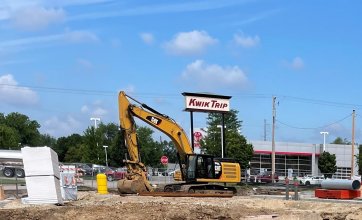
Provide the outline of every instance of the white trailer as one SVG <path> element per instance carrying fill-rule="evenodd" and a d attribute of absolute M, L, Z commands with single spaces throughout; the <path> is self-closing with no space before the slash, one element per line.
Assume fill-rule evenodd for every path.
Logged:
<path fill-rule="evenodd" d="M 23 167 L 23 159 L 22 154 L 20 150 L 0 150 L 0 169 L 5 177 L 14 177 L 16 174 L 16 177 L 21 178 L 25 177 L 25 173 Z"/>

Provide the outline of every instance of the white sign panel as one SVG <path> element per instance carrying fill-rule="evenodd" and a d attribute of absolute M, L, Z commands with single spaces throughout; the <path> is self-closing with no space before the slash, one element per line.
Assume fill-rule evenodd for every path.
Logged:
<path fill-rule="evenodd" d="M 186 96 L 186 109 L 190 110 L 190 109 L 194 110 L 209 111 L 219 111 L 226 112 L 230 110 L 230 104 L 229 99 L 212 98 L 202 97 L 190 96 Z"/>
<path fill-rule="evenodd" d="M 201 152 L 201 147 L 200 143 L 202 139 L 206 136 L 206 132 L 203 129 L 199 128 L 195 128 L 194 131 L 194 151 L 196 154 L 200 154 Z"/>

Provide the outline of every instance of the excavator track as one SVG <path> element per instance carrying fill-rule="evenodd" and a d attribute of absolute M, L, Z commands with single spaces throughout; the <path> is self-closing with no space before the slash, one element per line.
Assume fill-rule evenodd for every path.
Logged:
<path fill-rule="evenodd" d="M 238 192 L 237 191 L 235 187 L 230 187 L 214 184 L 198 184 L 183 183 L 179 184 L 169 184 L 164 187 L 164 192 L 186 193 L 189 194 L 204 194 L 211 195 L 209 194 L 220 195 L 234 195 Z"/>
<path fill-rule="evenodd" d="M 225 198 L 229 198 L 233 197 L 233 194 L 223 194 L 205 193 L 193 193 L 175 192 L 140 192 L 139 194 L 140 196 L 144 196 L 163 197 L 212 197 Z"/>

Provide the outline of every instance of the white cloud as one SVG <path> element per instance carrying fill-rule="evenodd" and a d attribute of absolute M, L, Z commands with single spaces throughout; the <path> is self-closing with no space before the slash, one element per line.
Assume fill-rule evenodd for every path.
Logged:
<path fill-rule="evenodd" d="M 81 112 L 82 113 L 88 115 L 86 116 L 94 117 L 98 117 L 102 118 L 106 116 L 109 112 L 104 108 L 100 105 L 102 105 L 102 102 L 97 100 L 93 103 L 89 105 L 83 105 L 80 110 Z"/>
<path fill-rule="evenodd" d="M 103 11 L 86 13 L 74 16 L 69 19 L 71 20 L 75 20 L 94 19 L 114 17 L 129 16 L 135 16 L 156 14 L 173 13 L 189 12 L 200 11 L 204 11 L 215 10 L 228 7 L 232 7 L 238 5 L 245 4 L 251 0 L 242 0 L 234 1 L 236 0 L 226 1 L 227 0 L 221 1 L 207 0 L 205 1 L 196 1 L 184 2 L 178 3 L 169 1 L 168 4 L 159 4 L 149 1 L 149 4 L 143 4 L 140 6 L 132 8 L 128 8 L 122 5 L 123 10 Z"/>
<path fill-rule="evenodd" d="M 141 33 L 140 36 L 144 43 L 148 45 L 152 45 L 154 42 L 154 37 L 152 33 Z"/>
<path fill-rule="evenodd" d="M 133 85 L 129 85 L 121 90 L 125 91 L 127 93 L 134 93 L 135 91 L 135 87 Z"/>
<path fill-rule="evenodd" d="M 110 43 L 113 48 L 118 48 L 122 45 L 120 40 L 116 38 L 112 39 L 111 39 Z"/>
<path fill-rule="evenodd" d="M 86 5 L 84 6 L 95 4 L 106 3 L 115 0 L 58 0 L 54 1 L 38 0 L 4 0 L 0 1 L 0 20 L 5 20 L 9 19 L 16 13 L 20 10 L 30 8 L 34 8 L 38 7 L 39 8 L 45 7 L 52 8 L 62 8 L 72 6 L 79 6 Z"/>
<path fill-rule="evenodd" d="M 30 105 L 34 105 L 38 103 L 38 95 L 34 91 L 27 87 L 19 86 L 18 83 L 11 74 L 8 74 L 0 76 L 0 103 L 19 106 Z"/>
<path fill-rule="evenodd" d="M 303 69 L 305 65 L 303 59 L 299 57 L 295 57 L 292 61 L 284 61 L 284 64 L 288 67 L 295 70 L 299 70 Z"/>
<path fill-rule="evenodd" d="M 253 37 L 251 36 L 246 36 L 243 34 L 234 34 L 234 41 L 236 45 L 246 48 L 249 48 L 257 46 L 260 44 L 260 39 L 257 35 Z"/>
<path fill-rule="evenodd" d="M 68 115 L 70 116 L 68 116 L 64 118 L 60 118 L 56 116 L 52 117 L 44 122 L 42 128 L 43 132 L 51 135 L 57 137 L 62 136 L 66 136 L 76 132 L 77 131 L 81 129 L 82 125 L 82 123 L 72 116 Z"/>
<path fill-rule="evenodd" d="M 79 31 L 68 31 L 68 32 L 64 34 L 64 39 L 70 42 L 75 43 L 91 42 L 95 42 L 99 40 L 98 39 L 97 35 L 89 31 L 77 30 Z"/>
<path fill-rule="evenodd" d="M 251 24 L 258 21 L 263 20 L 278 13 L 282 11 L 282 9 L 271 9 L 273 10 L 265 11 L 263 12 L 252 16 L 246 19 L 238 20 L 235 22 L 231 22 L 228 24 L 235 26 L 239 26 L 244 25 Z"/>
<path fill-rule="evenodd" d="M 295 57 L 297 58 L 294 58 L 291 64 L 291 67 L 294 69 L 302 69 L 304 66 L 304 61 L 299 57 Z"/>
<path fill-rule="evenodd" d="M 34 37 L 22 38 L 14 39 L 6 41 L 0 41 L 0 52 L 4 52 L 11 53 L 18 52 L 24 50 L 35 48 L 48 47 L 66 43 L 91 43 L 95 42 L 99 40 L 96 34 L 89 31 L 81 30 L 76 31 L 68 31 L 65 33 L 49 35 L 38 36 Z"/>
<path fill-rule="evenodd" d="M 97 117 L 101 117 L 101 118 L 107 115 L 108 113 L 109 112 L 105 109 L 101 107 L 97 107 L 92 111 L 92 115 Z"/>
<path fill-rule="evenodd" d="M 20 48 L 22 49 L 38 47 L 59 45 L 58 44 L 66 42 L 73 43 L 79 43 L 94 42 L 99 40 L 96 34 L 86 30 L 79 30 L 75 31 L 68 31 L 65 33 L 51 35 L 47 35 L 34 37 L 14 39 L 6 41 L 0 41 L 0 48 L 3 50 L 12 51 Z"/>
<path fill-rule="evenodd" d="M 43 29 L 53 23 L 63 22 L 65 18 L 65 12 L 61 9 L 52 9 L 54 8 L 47 9 L 43 7 L 34 6 L 27 7 L 21 8 L 12 13 L 10 17 L 11 23 L 16 27 L 25 30 L 33 31 Z"/>
<path fill-rule="evenodd" d="M 212 38 L 207 32 L 194 30 L 195 31 L 187 32 L 183 32 L 179 33 L 170 41 L 165 43 L 164 46 L 167 52 L 177 55 L 191 55 L 200 54 L 205 51 L 207 47 L 213 45 L 217 43 L 217 39 Z"/>
<path fill-rule="evenodd" d="M 201 60 L 197 60 L 192 63 L 188 65 L 182 74 L 182 78 L 187 82 L 191 82 L 197 85 L 201 88 L 207 89 L 218 88 L 222 87 L 227 88 L 233 87 L 234 88 L 243 88 L 247 83 L 247 78 L 244 72 L 237 66 L 229 66 L 223 67 L 216 64 L 208 64 Z"/>
<path fill-rule="evenodd" d="M 85 105 L 81 107 L 81 111 L 82 113 L 86 113 L 89 112 L 89 109 L 87 105 Z"/>
<path fill-rule="evenodd" d="M 77 60 L 77 64 L 81 67 L 83 68 L 81 69 L 89 70 L 93 69 L 93 63 L 88 60 L 80 58 L 80 59 Z"/>
<path fill-rule="evenodd" d="M 96 100 L 91 104 L 98 106 L 102 105 L 102 100 L 98 100 L 100 99 Z"/>

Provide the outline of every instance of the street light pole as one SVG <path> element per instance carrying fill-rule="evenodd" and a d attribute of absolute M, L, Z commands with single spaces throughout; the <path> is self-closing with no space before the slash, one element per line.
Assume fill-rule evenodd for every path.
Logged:
<path fill-rule="evenodd" d="M 221 134 L 221 157 L 224 158 L 224 144 L 223 137 L 224 139 L 223 134 L 223 126 L 221 125 L 217 125 L 218 128 L 220 128 Z"/>
<path fill-rule="evenodd" d="M 330 134 L 327 132 L 320 132 L 320 134 L 322 134 L 324 138 L 323 139 L 323 153 L 325 151 L 326 145 L 326 135 Z"/>
<path fill-rule="evenodd" d="M 90 120 L 94 120 L 94 128 L 97 129 L 97 121 L 100 121 L 100 118 L 97 118 L 94 117 L 90 118 Z"/>
<path fill-rule="evenodd" d="M 109 146 L 104 145 L 103 146 L 105 150 L 106 164 L 107 169 L 108 168 L 108 164 L 107 155 L 107 147 Z"/>

